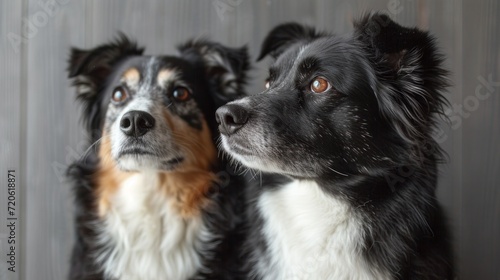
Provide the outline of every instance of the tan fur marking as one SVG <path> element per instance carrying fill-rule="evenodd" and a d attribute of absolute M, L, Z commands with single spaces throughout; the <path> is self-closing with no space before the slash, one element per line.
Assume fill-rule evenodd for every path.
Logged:
<path fill-rule="evenodd" d="M 111 155 L 111 140 L 108 134 L 104 134 L 101 143 L 99 151 L 100 164 L 100 168 L 96 175 L 97 175 L 96 181 L 97 187 L 96 197 L 98 198 L 98 215 L 101 217 L 105 216 L 110 207 L 111 199 L 118 189 L 119 185 L 134 173 L 130 172 L 123 172 L 118 169 Z"/>
<path fill-rule="evenodd" d="M 166 110 L 164 114 L 166 121 L 171 129 L 175 143 L 180 146 L 186 156 L 183 163 L 176 171 L 162 174 L 161 181 L 166 191 L 167 196 L 173 201 L 175 207 L 183 217 L 187 217 L 197 215 L 201 209 L 205 207 L 208 203 L 207 194 L 215 181 L 216 177 L 210 170 L 212 164 L 215 160 L 217 156 L 215 146 L 212 141 L 211 134 L 205 121 L 203 121 L 202 129 L 198 130 L 188 125 L 185 121 Z"/>
<path fill-rule="evenodd" d="M 157 79 L 157 84 L 161 86 L 162 87 L 164 87 L 167 81 L 173 78 L 171 77 L 174 76 L 175 76 L 175 71 L 171 69 L 163 69 L 158 72 Z"/>
<path fill-rule="evenodd" d="M 140 73 L 137 68 L 131 67 L 133 68 L 130 68 L 126 71 L 125 72 L 122 77 L 123 81 L 130 87 L 137 87 L 140 80 Z"/>

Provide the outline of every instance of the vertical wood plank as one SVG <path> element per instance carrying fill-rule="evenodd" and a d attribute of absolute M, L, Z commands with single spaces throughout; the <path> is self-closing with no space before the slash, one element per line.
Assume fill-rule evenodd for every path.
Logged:
<path fill-rule="evenodd" d="M 21 22 L 22 14 L 22 1 L 0 1 L 0 8 L 1 13 L 0 22 L 0 35 L 2 39 L 0 45 L 0 83 L 2 87 L 0 94 L 0 133 L 1 137 L 0 164 L 0 221 L 1 225 L 0 230 L 0 279 L 11 280 L 20 279 L 21 270 L 24 266 L 21 259 L 22 247 L 26 244 L 22 238 L 21 225 L 23 221 L 21 217 L 21 198 L 23 191 L 22 178 L 26 170 L 22 170 L 21 153 L 23 149 L 21 138 L 22 108 L 21 85 L 23 81 L 22 72 L 23 48 Z M 15 193 L 15 213 L 17 218 L 15 232 L 15 244 L 9 243 L 10 231 L 7 227 L 7 218 L 11 217 L 7 211 L 8 202 L 7 182 L 9 169 L 15 170 L 16 182 Z M 11 265 L 7 263 L 11 245 L 16 247 L 15 273 L 8 270 Z"/>
<path fill-rule="evenodd" d="M 460 252 L 462 237 L 461 229 L 462 213 L 462 150 L 463 128 L 451 126 L 447 121 L 441 121 L 437 138 L 440 145 L 448 154 L 448 158 L 446 163 L 440 166 L 439 187 L 437 191 L 438 197 L 448 214 L 450 227 L 454 240 L 454 244 L 457 272 L 460 272 L 463 261 Z M 451 85 L 448 90 L 447 98 L 450 104 L 461 104 L 463 92 L 462 69 L 463 65 L 462 34 L 462 1 L 426 1 L 428 10 L 428 21 L 424 23 L 435 36 L 437 45 L 446 58 L 444 62 L 445 68 L 450 71 L 450 77 Z"/>
<path fill-rule="evenodd" d="M 85 137 L 78 122 L 77 108 L 74 99 L 74 91 L 69 89 L 66 68 L 70 44 L 84 45 L 85 35 L 85 2 L 81 1 L 58 0 L 58 2 L 30 0 L 27 11 L 27 17 L 34 25 L 34 34 L 29 41 L 27 59 L 28 63 L 27 80 L 27 158 L 27 249 L 26 279 L 66 279 L 73 234 L 72 222 L 72 199 L 68 185 L 64 183 L 64 168 L 82 153 L 82 142 L 85 142 Z M 43 6 L 47 4 L 51 2 L 52 6 Z"/>
<path fill-rule="evenodd" d="M 498 37 L 500 21 L 499 17 L 500 7 L 498 1 L 489 0 L 478 2 L 468 1 L 464 2 L 464 19 L 463 32 L 464 66 L 462 79 L 463 83 L 463 99 L 461 103 L 464 112 L 463 123 L 463 156 L 462 167 L 464 171 L 463 176 L 462 217 L 462 241 L 460 253 L 462 258 L 462 279 L 500 279 L 500 269 L 498 265 L 500 258 L 500 198 L 500 178 L 499 174 L 500 166 L 500 107 L 500 42 Z M 484 80 L 492 82 L 489 87 Z"/>

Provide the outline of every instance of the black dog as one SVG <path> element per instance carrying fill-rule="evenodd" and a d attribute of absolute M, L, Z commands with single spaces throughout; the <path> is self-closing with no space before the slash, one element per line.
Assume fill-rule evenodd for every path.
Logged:
<path fill-rule="evenodd" d="M 232 102 L 218 109 L 217 116 L 223 146 L 230 156 L 244 165 L 273 175 L 264 176 L 261 188 L 256 187 L 251 190 L 248 200 L 252 202 L 248 215 L 251 225 L 246 244 L 250 260 L 251 279 L 452 279 L 453 271 L 449 236 L 441 209 L 436 198 L 437 164 L 443 154 L 430 134 L 446 101 L 441 94 L 447 85 L 446 74 L 441 65 L 443 60 L 436 50 L 433 38 L 427 33 L 414 28 L 401 27 L 384 15 L 374 14 L 363 18 L 355 24 L 355 31 L 349 36 L 334 36 L 317 32 L 313 29 L 292 23 L 278 26 L 265 38 L 260 58 L 269 54 L 276 59 L 270 68 L 267 89 L 263 93 Z"/>
<path fill-rule="evenodd" d="M 68 173 L 73 182 L 76 207 L 76 242 L 73 253 L 70 279 L 186 279 L 190 278 L 235 279 L 239 249 L 235 244 L 241 239 L 236 230 L 243 212 L 240 196 L 244 183 L 239 177 L 223 173 L 226 163 L 218 159 L 215 142 L 219 137 L 215 120 L 215 110 L 227 102 L 242 96 L 248 62 L 246 48 L 234 49 L 206 41 L 191 41 L 179 48 L 180 56 L 143 56 L 143 49 L 122 35 L 117 41 L 88 50 L 73 49 L 69 63 L 69 76 L 74 79 L 79 99 L 84 105 L 84 119 L 93 138 L 90 153 L 69 168 Z"/>

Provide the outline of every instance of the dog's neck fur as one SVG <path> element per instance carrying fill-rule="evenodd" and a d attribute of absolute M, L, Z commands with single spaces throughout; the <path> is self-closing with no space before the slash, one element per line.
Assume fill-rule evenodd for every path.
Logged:
<path fill-rule="evenodd" d="M 318 184 L 312 181 L 300 180 L 295 180 L 281 186 L 276 189 L 264 191 L 257 202 L 257 207 L 263 218 L 263 224 L 262 233 L 266 241 L 269 258 L 253 256 L 256 261 L 257 274 L 266 279 L 384 279 L 388 277 L 385 272 L 374 269 L 366 264 L 362 255 L 364 231 L 360 219 L 349 203 L 324 192 Z"/>
<path fill-rule="evenodd" d="M 201 212 L 209 202 L 206 195 L 214 180 L 214 176 L 207 165 L 181 172 L 159 172 L 155 171 L 135 172 L 122 172 L 109 158 L 109 141 L 103 141 L 100 151 L 101 164 L 97 179 L 98 214 L 104 225 L 98 230 L 100 250 L 96 257 L 98 263 L 103 263 L 104 271 L 107 276 L 120 279 L 154 279 L 161 276 L 167 279 L 185 279 L 193 275 L 201 266 L 201 260 L 198 252 L 203 243 L 204 247 L 210 237 L 202 221 Z"/>

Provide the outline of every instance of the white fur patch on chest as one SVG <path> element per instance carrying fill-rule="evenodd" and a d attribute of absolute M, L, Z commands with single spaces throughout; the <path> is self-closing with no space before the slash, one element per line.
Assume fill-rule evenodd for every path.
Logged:
<path fill-rule="evenodd" d="M 200 246 L 202 238 L 208 238 L 208 234 L 203 225 L 201 217 L 185 219 L 177 214 L 158 188 L 157 175 L 153 174 L 138 174 L 131 177 L 122 184 L 111 202 L 111 206 L 105 217 L 104 228 L 100 229 L 99 242 L 105 248 L 96 256 L 99 264 L 103 265 L 106 276 L 115 279 L 127 280 L 152 279 L 186 279 L 193 275 L 201 266 L 201 261 L 196 251 Z"/>
<path fill-rule="evenodd" d="M 363 234 L 359 220 L 350 208 L 349 204 L 323 192 L 315 182 L 307 181 L 294 181 L 277 190 L 265 192 L 258 201 L 258 207 L 264 219 L 263 233 L 267 241 L 269 258 L 261 256 L 253 256 L 258 260 L 257 271 L 264 279 L 274 280 L 317 279 L 388 279 L 385 274 L 373 267 L 369 266 L 361 256 L 361 249 Z"/>

